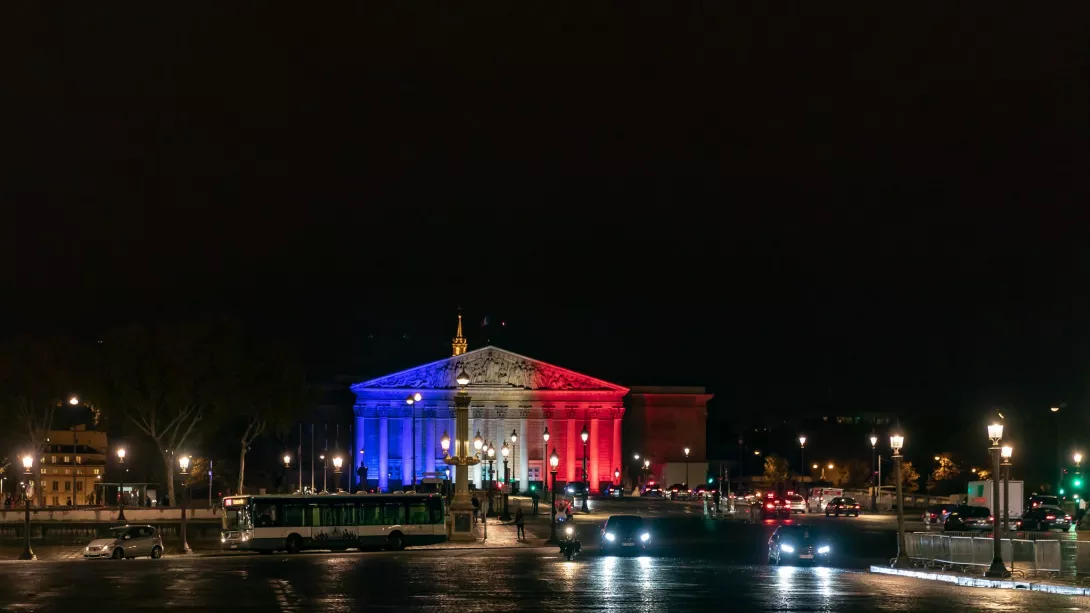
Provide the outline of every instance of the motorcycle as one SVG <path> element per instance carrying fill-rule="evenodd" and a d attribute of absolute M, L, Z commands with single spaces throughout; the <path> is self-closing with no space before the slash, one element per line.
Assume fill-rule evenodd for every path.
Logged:
<path fill-rule="evenodd" d="M 561 555 L 566 557 L 570 562 L 581 550 L 581 544 L 575 535 L 575 530 L 574 526 L 567 526 L 564 531 L 565 536 L 561 540 L 559 544 Z"/>

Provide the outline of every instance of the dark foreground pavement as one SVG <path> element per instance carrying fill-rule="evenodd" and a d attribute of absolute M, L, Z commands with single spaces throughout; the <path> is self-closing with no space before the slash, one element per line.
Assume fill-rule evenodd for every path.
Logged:
<path fill-rule="evenodd" d="M 467 611 L 604 611 L 633 612 L 738 610 L 749 611 L 975 611 L 980 610 L 1043 611 L 1086 607 L 1090 602 L 1065 596 L 956 587 L 840 569 L 775 567 L 742 564 L 700 557 L 614 557 L 589 554 L 569 563 L 560 559 L 552 548 L 472 551 L 472 550 L 285 555 L 119 561 L 0 563 L 0 610 L 81 612 L 150 610 L 205 611 L 311 611 L 412 610 L 460 613 Z"/>

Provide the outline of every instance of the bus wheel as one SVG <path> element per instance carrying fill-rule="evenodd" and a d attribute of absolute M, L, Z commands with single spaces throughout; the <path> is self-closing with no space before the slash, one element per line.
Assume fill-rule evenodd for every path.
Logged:
<path fill-rule="evenodd" d="M 301 548 L 301 538 L 298 534 L 293 534 L 288 537 L 286 544 L 286 551 L 290 554 L 296 554 L 300 552 Z"/>
<path fill-rule="evenodd" d="M 404 549 L 404 542 L 403 535 L 399 532 L 394 532 L 389 535 L 388 540 L 388 546 L 389 550 L 394 551 L 398 551 Z"/>

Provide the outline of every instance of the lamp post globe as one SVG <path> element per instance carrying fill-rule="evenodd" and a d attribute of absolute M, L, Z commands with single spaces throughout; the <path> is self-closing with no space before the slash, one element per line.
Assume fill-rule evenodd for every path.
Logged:
<path fill-rule="evenodd" d="M 550 504 L 551 510 L 550 535 L 547 544 L 554 545 L 558 544 L 556 533 L 556 516 L 555 493 L 555 482 L 557 474 L 557 470 L 559 463 L 559 456 L 554 448 L 549 457 L 550 474 L 552 479 L 552 487 L 554 502 Z"/>
<path fill-rule="evenodd" d="M 188 485 L 186 480 L 189 470 L 191 458 L 187 455 L 183 454 L 178 458 L 182 488 L 181 503 L 181 527 L 182 553 L 187 554 L 192 552 L 187 540 L 187 517 Z"/>
<path fill-rule="evenodd" d="M 993 559 L 989 568 L 985 573 L 986 578 L 1002 578 L 1009 577 L 1009 573 L 1006 568 L 1001 555 L 1001 540 L 1000 542 L 1002 516 L 999 511 L 1000 497 L 1001 459 L 1002 449 L 999 445 L 1003 435 L 1004 426 L 1000 423 L 994 422 L 987 426 L 987 434 L 992 443 L 989 448 L 993 461 L 992 481 L 993 485 L 993 495 L 991 500 L 995 501 L 993 507 Z"/>
<path fill-rule="evenodd" d="M 897 504 L 898 546 L 897 556 L 894 562 L 893 566 L 900 569 L 911 568 L 911 562 L 907 554 L 906 540 L 904 526 L 902 463 L 903 459 L 900 452 L 904 444 L 904 436 L 899 433 L 895 433 L 890 436 L 890 445 L 894 452 L 893 456 L 896 486 Z"/>
<path fill-rule="evenodd" d="M 464 368 L 463 368 L 456 377 L 456 381 L 459 385 L 464 387 L 470 383 L 470 379 Z"/>
<path fill-rule="evenodd" d="M 476 452 L 480 452 L 482 449 L 484 443 L 483 439 L 479 430 L 478 430 L 473 440 L 473 445 Z"/>
<path fill-rule="evenodd" d="M 126 520 L 124 513 L 124 475 L 125 473 L 124 464 L 127 453 L 126 449 L 123 447 L 119 447 L 116 451 L 120 467 L 120 474 L 118 498 L 119 513 L 118 514 L 118 522 L 125 522 Z"/>
<path fill-rule="evenodd" d="M 441 447 L 444 453 L 444 457 L 449 457 L 450 442 L 450 438 L 448 433 L 445 430 L 440 440 Z"/>
<path fill-rule="evenodd" d="M 74 406 L 76 406 L 80 404 L 80 400 L 75 396 L 71 396 L 68 401 L 69 405 Z"/>
<path fill-rule="evenodd" d="M 1074 452 L 1073 459 L 1075 464 L 1077 468 L 1080 466 L 1082 458 L 1083 457 L 1081 453 L 1076 452 L 1075 454 Z"/>

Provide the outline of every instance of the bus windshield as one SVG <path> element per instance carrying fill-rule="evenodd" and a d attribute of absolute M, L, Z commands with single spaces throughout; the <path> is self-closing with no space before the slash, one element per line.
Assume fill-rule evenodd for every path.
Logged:
<path fill-rule="evenodd" d="M 252 529 L 252 518 L 248 505 L 235 506 L 225 507 L 223 518 L 223 530 L 245 530 Z"/>

